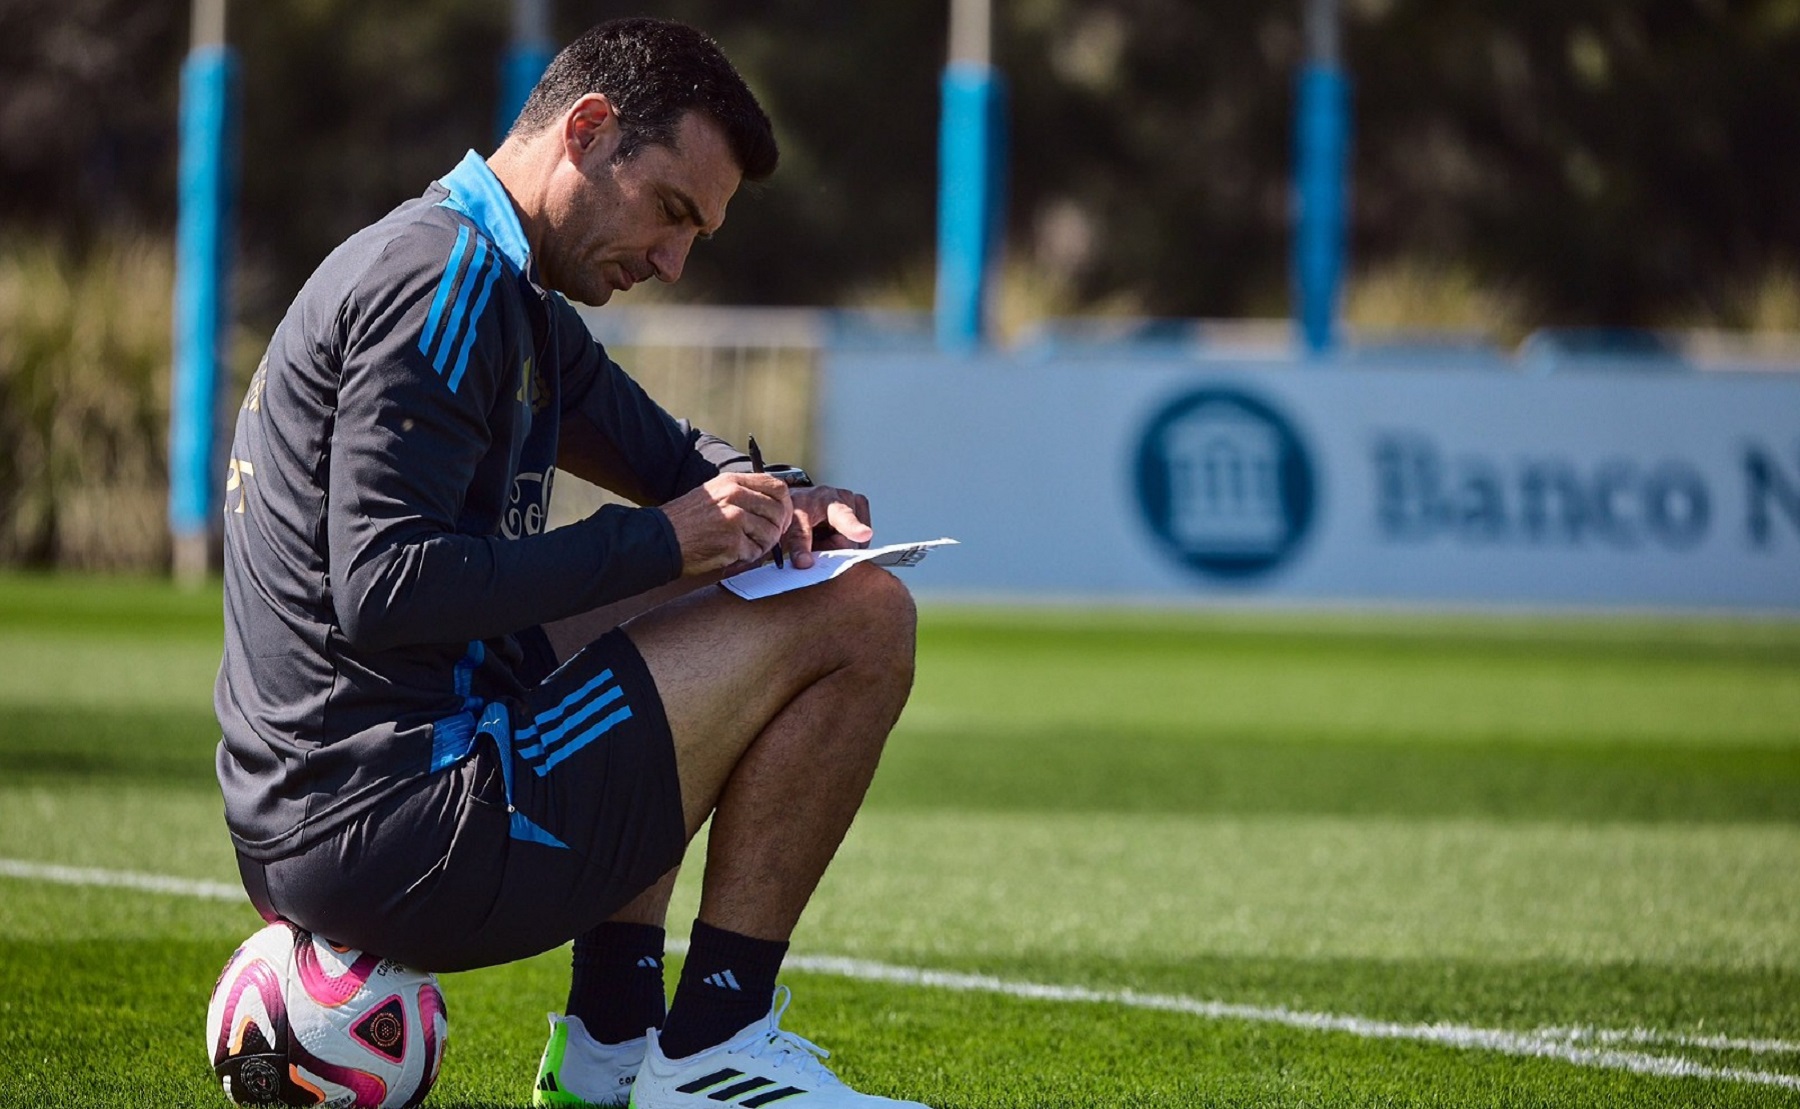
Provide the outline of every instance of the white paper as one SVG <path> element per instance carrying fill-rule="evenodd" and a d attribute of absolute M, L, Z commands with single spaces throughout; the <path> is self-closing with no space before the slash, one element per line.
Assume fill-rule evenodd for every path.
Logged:
<path fill-rule="evenodd" d="M 755 600 L 821 583 L 841 574 L 857 563 L 868 561 L 878 565 L 893 567 L 913 566 L 922 560 L 931 548 L 958 543 L 949 537 L 934 540 L 896 544 L 875 548 L 814 551 L 814 565 L 806 569 L 795 568 L 790 560 L 785 568 L 766 563 L 724 580 L 720 584 L 744 599 Z"/>

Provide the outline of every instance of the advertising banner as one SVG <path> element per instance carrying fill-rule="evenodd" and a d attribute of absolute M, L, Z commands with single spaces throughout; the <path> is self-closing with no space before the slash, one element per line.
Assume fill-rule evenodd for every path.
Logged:
<path fill-rule="evenodd" d="M 1558 607 L 1717 608 L 1800 611 L 1800 375 L 1615 370 L 1533 376 L 1506 370 L 1141 360 L 1126 357 L 1029 361 L 841 351 L 828 358 L 822 418 L 822 477 L 871 494 L 880 542 L 955 536 L 964 545 L 909 574 L 918 588 L 975 596 L 1154 599 L 1164 597 L 1468 603 Z"/>

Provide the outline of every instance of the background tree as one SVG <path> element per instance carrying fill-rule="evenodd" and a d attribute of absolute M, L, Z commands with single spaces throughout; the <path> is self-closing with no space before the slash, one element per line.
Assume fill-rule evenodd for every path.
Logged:
<path fill-rule="evenodd" d="M 1739 289 L 1800 263 L 1800 144 L 1785 141 L 1800 110 L 1800 4 L 1781 0 L 1347 0 L 1346 57 L 1355 82 L 1353 262 L 1365 268 L 1403 259 L 1445 260 L 1520 294 L 1542 322 L 1617 324 L 1729 316 Z M 1282 314 L 1286 309 L 1292 78 L 1298 58 L 1298 4 L 1252 6 L 1207 0 L 999 0 L 996 45 L 1012 94 L 1010 249 L 1089 304 L 1122 294 L 1152 313 L 1176 315 Z M 783 173 L 734 204 L 731 232 L 697 256 L 681 296 L 738 303 L 834 304 L 885 284 L 927 289 L 935 237 L 937 81 L 943 50 L 943 3 L 846 4 L 839 0 L 663 0 L 654 11 L 701 25 L 721 40 L 768 102 L 786 149 Z M 467 147 L 491 147 L 497 64 L 508 26 L 503 0 L 266 0 L 232 5 L 232 37 L 245 58 L 242 308 L 264 331 L 329 248 L 449 168 Z M 121 224 L 165 235 L 173 222 L 177 73 L 187 34 L 188 0 L 0 0 L 0 231 L 80 243 Z M 565 39 L 599 19 L 642 11 L 640 3 L 561 1 L 557 31 Z"/>

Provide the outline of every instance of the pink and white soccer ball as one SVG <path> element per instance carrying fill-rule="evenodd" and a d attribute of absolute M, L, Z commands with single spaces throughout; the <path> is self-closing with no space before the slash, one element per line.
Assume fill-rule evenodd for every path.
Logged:
<path fill-rule="evenodd" d="M 340 947 L 284 921 L 256 932 L 230 957 L 214 989 L 207 1017 L 208 1058 L 228 1097 L 238 1105 L 326 1106 L 330 1109 L 384 1109 L 419 1105 L 437 1079 L 447 1038 L 447 1012 L 435 977 L 374 955 Z"/>

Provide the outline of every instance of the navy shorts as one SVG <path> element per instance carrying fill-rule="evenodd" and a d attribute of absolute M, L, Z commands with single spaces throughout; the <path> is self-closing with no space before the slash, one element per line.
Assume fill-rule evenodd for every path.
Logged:
<path fill-rule="evenodd" d="M 240 870 L 254 906 L 323 936 L 424 970 L 451 971 L 509 962 L 559 946 L 607 918 L 681 861 L 686 835 L 672 737 L 658 692 L 633 642 L 617 629 L 580 651 L 509 708 L 510 734 L 506 743 L 479 736 L 465 757 L 420 779 L 298 855 L 265 864 L 239 856 Z"/>

